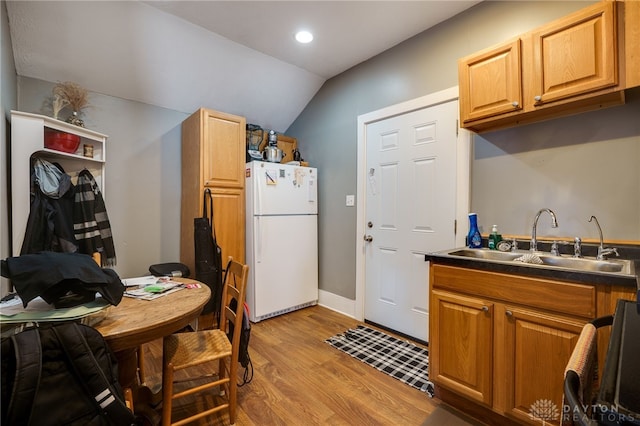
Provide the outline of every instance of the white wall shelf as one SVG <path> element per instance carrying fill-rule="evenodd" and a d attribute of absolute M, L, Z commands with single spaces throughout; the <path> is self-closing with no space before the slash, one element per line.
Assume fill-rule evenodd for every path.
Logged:
<path fill-rule="evenodd" d="M 11 251 L 14 256 L 20 255 L 30 209 L 30 179 L 32 158 L 39 157 L 51 162 L 60 164 L 67 174 L 71 176 L 75 185 L 78 173 L 84 169 L 89 170 L 100 187 L 103 197 L 105 196 L 105 184 L 106 145 L 107 135 L 38 114 L 11 111 L 11 232 L 12 244 Z M 67 153 L 46 148 L 44 144 L 44 134 L 46 128 L 52 129 L 80 136 L 80 144 L 75 153 Z M 93 146 L 93 157 L 84 157 L 83 152 L 85 144 Z"/>

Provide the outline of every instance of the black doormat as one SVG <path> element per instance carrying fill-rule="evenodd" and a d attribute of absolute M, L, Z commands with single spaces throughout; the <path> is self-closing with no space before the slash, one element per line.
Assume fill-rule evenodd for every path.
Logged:
<path fill-rule="evenodd" d="M 428 351 L 411 343 L 386 334 L 380 331 L 360 325 L 355 329 L 350 329 L 345 332 L 329 338 L 325 342 L 359 360 L 433 397 L 434 386 L 428 379 Z"/>

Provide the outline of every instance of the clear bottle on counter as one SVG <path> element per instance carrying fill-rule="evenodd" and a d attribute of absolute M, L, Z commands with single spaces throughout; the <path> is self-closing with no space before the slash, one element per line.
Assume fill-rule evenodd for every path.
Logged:
<path fill-rule="evenodd" d="M 482 248 L 482 238 L 478 228 L 477 219 L 477 213 L 469 213 L 469 232 L 467 238 L 467 243 L 469 248 Z"/>
<path fill-rule="evenodd" d="M 488 245 L 489 249 L 496 250 L 498 246 L 498 243 L 502 240 L 502 236 L 498 232 L 498 230 L 497 225 L 493 225 L 492 228 L 491 234 L 489 236 L 488 241 Z"/>

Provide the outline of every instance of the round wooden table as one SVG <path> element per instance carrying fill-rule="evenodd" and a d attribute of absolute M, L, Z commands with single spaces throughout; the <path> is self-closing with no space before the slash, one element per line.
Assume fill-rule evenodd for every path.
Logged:
<path fill-rule="evenodd" d="M 135 348 L 142 344 L 170 334 L 183 328 L 197 318 L 210 297 L 210 290 L 208 286 L 195 280 L 174 277 L 174 281 L 189 283 L 198 283 L 201 288 L 186 288 L 153 300 L 143 300 L 127 297 L 123 297 L 119 305 L 110 307 L 106 319 L 94 326 L 102 335 L 114 352 Z"/>
<path fill-rule="evenodd" d="M 121 386 L 132 390 L 135 411 L 148 415 L 148 411 L 145 406 L 148 401 L 141 400 L 141 396 L 149 393 L 141 391 L 137 373 L 138 365 L 138 349 L 143 344 L 167 336 L 185 327 L 197 318 L 210 297 L 210 290 L 208 286 L 195 280 L 183 278 L 172 279 L 187 284 L 191 283 L 199 284 L 201 288 L 186 288 L 153 300 L 141 300 L 124 296 L 118 306 L 111 306 L 105 319 L 93 326 L 100 332 L 118 359 L 119 379 Z"/>

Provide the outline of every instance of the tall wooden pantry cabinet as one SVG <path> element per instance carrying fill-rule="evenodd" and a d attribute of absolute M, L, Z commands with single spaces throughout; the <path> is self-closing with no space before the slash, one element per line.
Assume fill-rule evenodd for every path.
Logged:
<path fill-rule="evenodd" d="M 246 118 L 202 108 L 182 122 L 182 180 L 180 261 L 189 267 L 193 277 L 195 273 L 194 254 L 194 218 L 202 216 L 204 189 L 210 188 L 213 196 L 215 232 L 218 244 L 221 245 L 223 266 L 229 256 L 240 262 L 245 262 L 245 196 L 244 192 L 246 148 Z"/>

